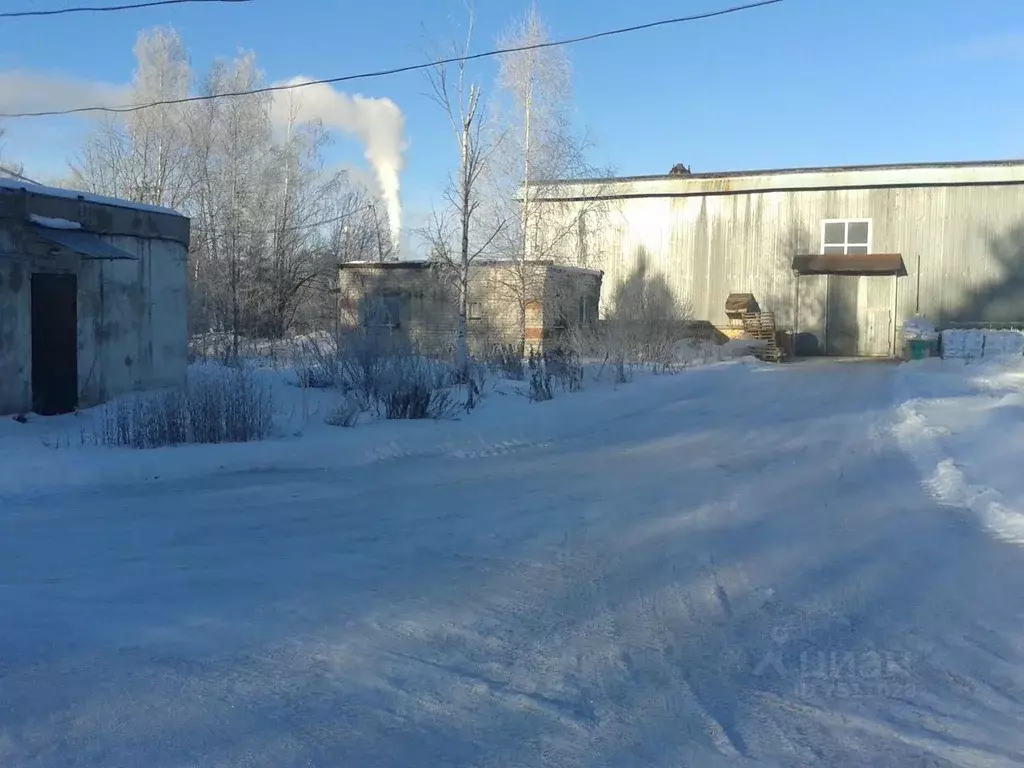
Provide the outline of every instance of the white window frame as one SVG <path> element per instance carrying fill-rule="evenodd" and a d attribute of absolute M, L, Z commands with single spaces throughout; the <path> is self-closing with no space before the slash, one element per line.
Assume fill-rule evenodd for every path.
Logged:
<path fill-rule="evenodd" d="M 873 253 L 873 222 L 871 219 L 859 218 L 840 218 L 838 219 L 826 219 L 821 221 L 820 232 L 820 253 L 824 255 L 826 246 L 825 237 L 826 225 L 840 223 L 846 225 L 844 243 L 842 244 L 844 248 L 843 254 L 847 256 L 849 246 L 851 245 L 848 239 L 849 224 L 856 223 L 866 223 L 868 227 L 867 252 L 869 254 Z M 839 244 L 829 244 L 834 247 Z M 862 244 L 856 243 L 857 247 Z"/>
<path fill-rule="evenodd" d="M 467 320 L 472 321 L 478 321 L 483 319 L 483 309 L 482 302 L 478 301 L 469 301 L 467 304 Z"/>

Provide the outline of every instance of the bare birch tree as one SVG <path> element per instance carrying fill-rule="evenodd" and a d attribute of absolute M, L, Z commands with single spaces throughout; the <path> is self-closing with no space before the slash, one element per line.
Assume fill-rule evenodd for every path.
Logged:
<path fill-rule="evenodd" d="M 387 259 L 395 257 L 386 211 L 340 170 L 327 168 L 323 160 L 330 137 L 320 122 L 299 120 L 301 93 L 227 96 L 266 85 L 252 53 L 217 63 L 196 83 L 183 43 L 174 30 L 160 29 L 141 33 L 134 48 L 138 64 L 129 99 L 137 104 L 182 98 L 194 93 L 211 98 L 189 104 L 156 106 L 100 122 L 86 140 L 72 167 L 76 188 L 174 208 L 189 215 L 192 222 L 189 271 L 192 333 L 218 332 L 230 337 L 230 352 L 236 354 L 244 337 L 280 338 L 315 320 L 329 324 L 329 299 L 342 243 L 362 241 L 361 257 Z"/>
<path fill-rule="evenodd" d="M 186 127 L 187 105 L 165 104 L 130 113 L 125 118 L 107 117 L 87 139 L 78 156 L 72 163 L 73 182 L 85 190 L 149 204 L 180 208 L 188 203 L 193 181 L 191 149 Z M 133 49 L 137 60 L 137 67 L 129 98 L 132 103 L 145 103 L 186 98 L 192 85 L 192 72 L 182 40 L 175 30 L 160 28 L 140 34 Z"/>
<path fill-rule="evenodd" d="M 268 159 L 269 167 L 267 221 L 272 223 L 257 274 L 261 302 L 258 308 L 260 325 L 256 333 L 272 338 L 282 338 L 292 328 L 302 303 L 309 297 L 315 283 L 325 270 L 332 272 L 337 263 L 326 255 L 330 240 L 329 224 L 334 223 L 347 201 L 347 179 L 343 171 L 328 171 L 323 161 L 323 151 L 331 139 L 319 122 L 302 123 L 297 120 L 297 109 L 290 109 L 284 138 L 274 149 Z"/>
<path fill-rule="evenodd" d="M 539 48 L 551 40 L 536 3 L 499 41 L 499 47 L 525 49 L 503 55 L 498 74 L 498 108 L 505 139 L 489 175 L 493 205 L 503 212 L 509 224 L 495 244 L 507 266 L 500 274 L 501 286 L 517 309 L 520 350 L 525 347 L 527 312 L 531 305 L 552 297 L 546 297 L 545 270 L 534 261 L 550 258 L 587 267 L 586 247 L 578 245 L 586 235 L 586 218 L 596 212 L 598 204 L 563 203 L 548 195 L 540 181 L 551 180 L 583 179 L 599 173 L 586 162 L 587 141 L 575 132 L 572 121 L 571 64 L 562 48 Z M 571 315 L 570 308 L 560 308 Z"/>
<path fill-rule="evenodd" d="M 219 327 L 230 329 L 233 353 L 237 354 L 240 337 L 256 330 L 260 287 L 258 279 L 261 258 L 266 246 L 268 213 L 276 171 L 270 112 L 272 98 L 268 93 L 240 97 L 212 98 L 199 104 L 192 131 L 204 162 L 198 169 L 197 209 L 202 235 L 196 254 L 202 261 L 200 287 Z M 251 54 L 231 63 L 218 62 L 214 67 L 204 87 L 204 94 L 215 96 L 223 93 L 252 90 L 261 86 L 263 82 Z"/>
<path fill-rule="evenodd" d="M 23 165 L 11 161 L 6 158 L 4 152 L 6 148 L 6 143 L 2 140 L 6 133 L 6 129 L 0 126 L 0 176 L 7 176 L 23 181 L 28 180 L 23 176 L 24 170 Z"/>
<path fill-rule="evenodd" d="M 451 64 L 439 64 L 428 74 L 432 100 L 441 108 L 448 120 L 459 149 L 459 162 L 456 174 L 451 177 L 445 193 L 447 210 L 436 211 L 424 233 L 428 243 L 431 257 L 440 273 L 455 286 L 457 301 L 456 338 L 456 366 L 464 375 L 468 375 L 469 358 L 468 339 L 468 300 L 472 265 L 480 256 L 489 252 L 494 241 L 505 227 L 505 219 L 485 217 L 483 180 L 494 152 L 501 142 L 501 135 L 488 130 L 481 86 L 470 78 L 465 60 Z M 466 43 L 461 47 L 455 46 L 456 57 L 469 55 L 473 24 L 470 16 Z"/>

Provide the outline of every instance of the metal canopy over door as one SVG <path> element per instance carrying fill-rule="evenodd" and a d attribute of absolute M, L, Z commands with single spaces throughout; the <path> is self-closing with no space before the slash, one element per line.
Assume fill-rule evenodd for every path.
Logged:
<path fill-rule="evenodd" d="M 72 412 L 77 405 L 78 394 L 77 327 L 77 276 L 73 274 L 34 273 L 31 277 L 31 374 L 33 410 L 41 416 Z"/>
<path fill-rule="evenodd" d="M 826 318 L 825 339 L 826 354 L 832 356 L 856 356 L 859 352 L 859 336 L 858 307 L 860 276 L 831 274 L 827 278 Z"/>
<path fill-rule="evenodd" d="M 907 274 L 901 254 L 868 254 L 860 252 L 794 255 L 792 268 L 797 277 L 795 304 L 797 311 L 796 329 L 800 332 L 824 333 L 824 352 L 829 355 L 846 356 L 891 356 L 894 352 L 895 320 L 898 303 L 898 280 Z"/>

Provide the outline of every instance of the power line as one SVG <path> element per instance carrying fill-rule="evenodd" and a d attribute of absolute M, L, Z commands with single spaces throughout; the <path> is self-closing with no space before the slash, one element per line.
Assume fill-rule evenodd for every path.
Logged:
<path fill-rule="evenodd" d="M 0 166 L 0 173 L 9 175 L 9 176 L 18 180 L 23 181 L 36 186 L 43 186 L 42 184 L 20 173 L 6 167 Z"/>
<path fill-rule="evenodd" d="M 297 83 L 270 86 L 254 89 L 162 100 L 143 104 L 117 107 L 94 106 L 60 110 L 0 114 L 3 119 L 59 116 L 94 112 L 117 113 L 130 113 L 156 107 L 293 90 L 314 85 L 330 85 L 358 80 L 377 78 L 432 68 L 449 64 L 466 62 L 513 53 L 558 47 L 660 27 L 713 18 L 777 4 L 785 0 L 760 0 L 760 1 L 695 15 L 667 19 L 580 36 L 530 45 L 501 48 L 479 53 L 441 59 L 436 61 L 362 73 Z"/>
<path fill-rule="evenodd" d="M 84 6 L 44 10 L 0 12 L 0 18 L 16 18 L 54 16 L 75 13 L 120 11 L 193 3 L 243 3 L 252 2 L 252 0 L 151 0 L 147 2 L 141 2 L 112 6 Z"/>
<path fill-rule="evenodd" d="M 356 208 L 343 214 L 310 223 L 299 224 L 251 232 L 247 234 L 274 234 L 298 231 L 320 227 L 339 222 L 354 216 L 365 210 L 372 208 L 375 204 L 371 203 Z"/>
<path fill-rule="evenodd" d="M 374 203 L 369 203 L 336 216 L 312 222 L 265 229 L 245 230 L 228 234 L 234 234 L 245 237 L 281 234 L 318 228 L 346 220 L 366 210 L 374 207 Z M 221 227 L 219 231 L 222 235 L 226 232 L 226 228 Z M 216 233 L 219 229 L 211 226 L 210 230 Z"/>

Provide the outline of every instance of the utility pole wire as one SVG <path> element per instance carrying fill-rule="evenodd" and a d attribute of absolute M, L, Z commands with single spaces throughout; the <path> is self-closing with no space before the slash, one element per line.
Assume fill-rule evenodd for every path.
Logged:
<path fill-rule="evenodd" d="M 777 4 L 785 0 L 761 0 L 746 4 L 684 17 L 679 17 L 531 45 L 504 48 L 388 69 L 298 83 L 269 86 L 255 89 L 162 100 L 143 104 L 117 107 L 93 106 L 59 110 L 0 114 L 2 119 L 60 116 L 94 112 L 115 113 L 130 113 L 156 107 L 293 90 L 316 85 L 329 85 L 359 80 L 377 78 L 498 56 L 511 53 L 563 46 L 666 26 L 718 17 Z M 161 0 L 166 3 L 185 0 Z"/>
<path fill-rule="evenodd" d="M 151 0 L 147 2 L 141 2 L 112 6 L 83 6 L 44 10 L 0 12 L 0 18 L 17 18 L 55 16 L 76 13 L 106 12 L 141 9 L 153 7 L 195 3 L 248 3 L 254 0 Z"/>
<path fill-rule="evenodd" d="M 15 179 L 37 186 L 44 186 L 36 181 L 13 170 L 3 166 L 0 166 L 0 174 L 5 174 Z"/>
<path fill-rule="evenodd" d="M 345 220 L 373 207 L 375 203 L 369 203 L 356 208 L 336 216 L 312 222 L 281 227 L 277 227 L 261 230 L 244 231 L 237 234 L 245 236 L 268 235 L 300 231 L 324 226 Z"/>

